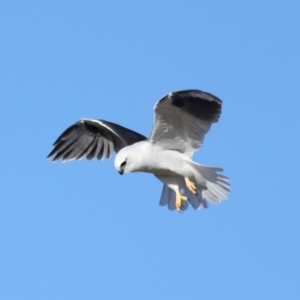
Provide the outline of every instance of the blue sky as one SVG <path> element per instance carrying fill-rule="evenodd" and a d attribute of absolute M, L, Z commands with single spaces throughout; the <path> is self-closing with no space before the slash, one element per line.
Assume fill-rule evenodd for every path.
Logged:
<path fill-rule="evenodd" d="M 167 1 L 11 1 L 1 1 L 0 6 L 0 87 L 1 115 L 0 122 L 2 138 L 0 183 L 0 299 L 6 299 L 291 299 L 300 299 L 299 184 L 299 150 L 300 38 L 299 1 Z M 162 184 L 150 174 L 134 174 L 121 177 L 114 169 L 112 160 L 87 162 L 53 163 L 45 159 L 54 141 L 64 129 L 82 117 L 99 118 L 121 124 L 145 135 L 150 135 L 153 122 L 153 107 L 156 101 L 170 91 L 189 88 L 201 89 L 222 98 L 224 105 L 220 122 L 214 126 L 206 137 L 204 147 L 194 155 L 194 160 L 203 164 L 223 167 L 232 184 L 232 191 L 228 201 L 201 211 L 189 210 L 183 214 L 172 212 L 158 205 Z"/>

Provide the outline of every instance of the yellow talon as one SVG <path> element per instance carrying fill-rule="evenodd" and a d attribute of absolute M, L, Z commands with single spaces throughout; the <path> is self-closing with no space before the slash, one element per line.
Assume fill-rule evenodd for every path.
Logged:
<path fill-rule="evenodd" d="M 182 196 L 179 192 L 176 192 L 176 198 L 175 205 L 177 210 L 180 211 L 182 210 L 182 200 L 185 201 L 187 201 L 188 198 L 186 196 Z"/>
<path fill-rule="evenodd" d="M 183 178 L 185 179 L 185 181 L 186 185 L 190 192 L 193 192 L 191 193 L 195 194 L 197 193 L 197 189 L 195 184 L 194 183 L 190 181 L 188 177 Z"/>

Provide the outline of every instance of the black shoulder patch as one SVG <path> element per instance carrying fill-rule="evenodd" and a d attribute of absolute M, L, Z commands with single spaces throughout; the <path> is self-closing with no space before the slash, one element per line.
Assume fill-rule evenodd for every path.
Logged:
<path fill-rule="evenodd" d="M 207 121 L 213 122 L 217 122 L 219 118 L 221 113 L 222 101 L 218 98 L 211 94 L 198 90 L 187 90 L 185 91 L 175 92 L 168 94 L 169 98 L 172 105 L 177 107 L 190 114 L 197 118 Z"/>

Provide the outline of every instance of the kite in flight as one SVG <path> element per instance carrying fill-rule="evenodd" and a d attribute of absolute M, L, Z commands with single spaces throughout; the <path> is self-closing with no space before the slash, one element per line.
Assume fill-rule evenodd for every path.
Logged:
<path fill-rule="evenodd" d="M 198 90 L 185 90 L 169 93 L 157 102 L 154 108 L 155 114 L 155 120 L 151 135 L 148 139 L 140 134 L 117 124 L 102 120 L 92 119 L 82 119 L 65 130 L 53 144 L 54 148 L 50 153 L 47 158 L 53 157 L 53 162 L 58 160 L 67 161 L 86 158 L 91 160 L 96 158 L 100 160 L 111 157 L 115 150 L 116 154 L 114 166 L 121 175 L 134 172 L 144 172 L 151 173 L 164 183 L 159 205 L 167 205 L 170 210 L 182 211 L 187 209 L 189 204 L 195 209 L 207 208 L 207 201 L 218 203 L 226 199 L 230 189 L 229 179 L 219 173 L 224 169 L 201 165 L 194 162 L 191 158 L 194 152 L 198 150 L 203 144 L 204 136 L 209 130 L 212 124 L 217 122 L 221 113 L 222 101 L 211 94 Z"/>

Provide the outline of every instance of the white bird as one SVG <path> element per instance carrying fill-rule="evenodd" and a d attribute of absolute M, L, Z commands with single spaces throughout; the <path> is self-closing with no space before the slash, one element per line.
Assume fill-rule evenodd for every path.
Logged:
<path fill-rule="evenodd" d="M 54 143 L 54 148 L 47 158 L 54 156 L 53 161 L 61 160 L 66 161 L 85 158 L 90 160 L 96 158 L 100 160 L 111 157 L 114 150 L 117 154 L 115 160 L 115 167 L 121 175 L 134 172 L 144 172 L 151 173 L 164 183 L 159 205 L 167 205 L 169 209 L 181 211 L 187 209 L 189 202 L 194 209 L 207 208 L 207 200 L 213 203 L 219 203 L 227 198 L 230 188 L 229 179 L 225 176 L 218 173 L 224 170 L 220 168 L 206 166 L 195 163 L 191 158 L 194 152 L 202 146 L 205 134 L 209 131 L 212 124 L 218 121 L 221 113 L 222 101 L 211 94 L 198 90 L 186 90 L 169 93 L 156 103 L 154 108 L 155 114 L 155 120 L 153 129 L 149 139 L 138 133 L 111 122 L 93 119 L 82 119 L 65 130 Z"/>

